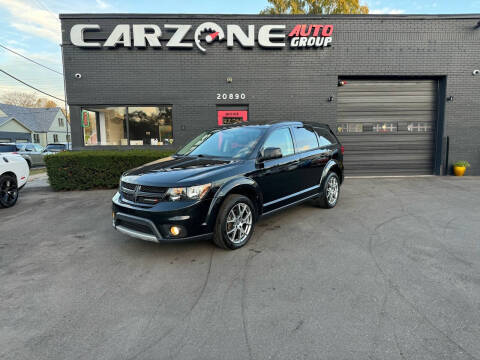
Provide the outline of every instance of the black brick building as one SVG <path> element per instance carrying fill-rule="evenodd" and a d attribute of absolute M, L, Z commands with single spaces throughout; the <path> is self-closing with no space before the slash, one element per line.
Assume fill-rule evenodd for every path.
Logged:
<path fill-rule="evenodd" d="M 250 123 L 290 120 L 327 122 L 338 134 L 345 146 L 346 174 L 444 174 L 455 160 L 468 160 L 472 165 L 471 174 L 480 175 L 480 74 L 476 75 L 480 65 L 480 15 L 446 15 L 436 16 L 414 15 L 267 16 L 245 15 L 170 15 L 62 14 L 63 52 L 68 102 L 71 110 L 73 149 L 104 148 L 154 147 L 161 149 L 180 146 L 202 130 L 231 122 L 246 121 Z"/>

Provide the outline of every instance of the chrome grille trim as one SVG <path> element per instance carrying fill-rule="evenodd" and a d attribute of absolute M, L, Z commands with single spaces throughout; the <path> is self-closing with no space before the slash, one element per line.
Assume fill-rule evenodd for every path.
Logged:
<path fill-rule="evenodd" d="M 121 200 L 127 203 L 137 205 L 135 204 L 146 206 L 153 206 L 160 202 L 164 201 L 167 188 L 163 187 L 159 187 L 149 186 L 142 185 L 129 183 L 122 181 L 120 188 Z M 147 189 L 152 191 L 142 191 Z"/>

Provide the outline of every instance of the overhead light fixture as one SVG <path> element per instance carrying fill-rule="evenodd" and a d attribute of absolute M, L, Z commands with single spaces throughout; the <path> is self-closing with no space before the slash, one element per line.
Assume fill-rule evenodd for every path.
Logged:
<path fill-rule="evenodd" d="M 447 101 L 452 102 L 454 101 L 454 96 L 448 96 L 447 99 Z"/>
<path fill-rule="evenodd" d="M 341 81 L 338 81 L 338 86 L 343 86 L 347 84 L 347 82 L 343 80 L 339 80 Z"/>

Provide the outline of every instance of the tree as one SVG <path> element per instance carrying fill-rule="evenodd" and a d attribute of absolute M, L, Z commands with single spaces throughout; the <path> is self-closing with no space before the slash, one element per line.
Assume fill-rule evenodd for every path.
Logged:
<path fill-rule="evenodd" d="M 267 0 L 271 4 L 261 11 L 261 14 L 317 14 L 321 15 L 332 14 L 368 14 L 369 10 L 367 5 L 360 5 L 359 0 Z"/>
<path fill-rule="evenodd" d="M 0 101 L 6 104 L 14 105 L 23 107 L 34 108 L 53 108 L 58 107 L 56 102 L 47 98 L 39 98 L 36 93 L 16 92 L 10 92 L 5 94 L 1 97 Z"/>
<path fill-rule="evenodd" d="M 44 108 L 54 108 L 58 106 L 55 101 L 45 98 L 39 98 L 36 102 L 35 106 L 33 107 Z"/>
<path fill-rule="evenodd" d="M 38 99 L 35 93 L 15 92 L 10 92 L 5 94 L 4 94 L 1 99 L 3 103 L 13 105 L 24 107 L 35 107 L 36 104 Z"/>

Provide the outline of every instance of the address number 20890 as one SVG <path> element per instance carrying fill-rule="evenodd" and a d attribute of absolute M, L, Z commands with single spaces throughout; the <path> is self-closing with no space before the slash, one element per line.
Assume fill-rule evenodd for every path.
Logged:
<path fill-rule="evenodd" d="M 217 96 L 217 100 L 242 100 L 246 99 L 246 94 L 244 93 L 217 93 L 216 96 Z"/>

